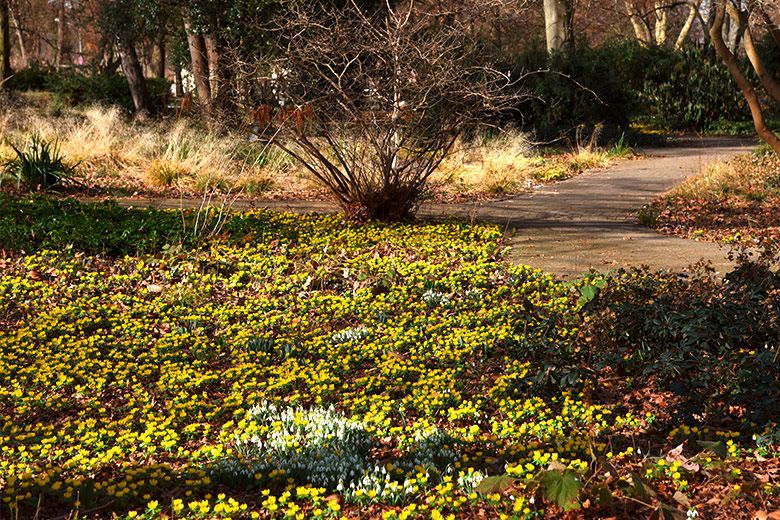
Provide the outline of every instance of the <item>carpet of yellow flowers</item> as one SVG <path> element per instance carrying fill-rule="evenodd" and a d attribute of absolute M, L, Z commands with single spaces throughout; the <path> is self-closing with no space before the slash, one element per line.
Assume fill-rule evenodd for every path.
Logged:
<path fill-rule="evenodd" d="M 578 292 L 538 271 L 506 264 L 500 228 L 453 221 L 435 224 L 353 225 L 333 216 L 300 216 L 260 212 L 268 226 L 248 232 L 243 248 L 213 240 L 207 248 L 192 250 L 170 247 L 159 255 L 114 259 L 50 251 L 9 255 L 0 262 L 0 518 L 384 518 L 648 518 L 716 518 L 707 510 L 753 511 L 777 490 L 768 480 L 758 487 L 743 474 L 762 455 L 744 449 L 750 441 L 736 433 L 680 427 L 646 440 L 655 416 L 594 395 L 592 384 L 550 397 L 534 394 L 527 377 L 528 345 L 572 341 L 576 326 L 551 329 L 549 317 L 576 311 Z M 700 459 L 686 459 L 673 446 L 699 439 L 704 449 Z M 720 494 L 715 505 L 711 488 L 715 480 Z"/>

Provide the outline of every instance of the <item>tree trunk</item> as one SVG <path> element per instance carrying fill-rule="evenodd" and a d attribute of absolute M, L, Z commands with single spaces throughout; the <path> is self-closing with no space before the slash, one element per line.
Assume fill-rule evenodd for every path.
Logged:
<path fill-rule="evenodd" d="M 235 115 L 236 109 L 233 88 L 235 84 L 235 77 L 233 72 L 228 65 L 227 56 L 229 55 L 227 51 L 227 42 L 221 37 L 215 38 L 215 58 L 213 61 L 215 65 L 215 72 L 217 89 L 215 95 L 212 96 L 214 100 L 216 108 L 220 111 L 221 116 L 230 116 Z"/>
<path fill-rule="evenodd" d="M 654 33 L 656 45 L 662 46 L 666 44 L 668 36 L 668 9 L 662 0 L 656 0 L 654 3 L 654 10 L 653 12 L 655 20 Z"/>
<path fill-rule="evenodd" d="M 702 0 L 694 0 L 689 6 L 689 14 L 679 34 L 674 46 L 674 51 L 680 50 L 687 39 L 691 29 L 697 17 Z"/>
<path fill-rule="evenodd" d="M 710 38 L 709 31 L 711 27 L 708 22 L 702 15 L 701 10 L 697 10 L 696 16 L 702 28 L 702 33 L 704 41 L 704 46 L 708 48 L 710 47 Z"/>
<path fill-rule="evenodd" d="M 203 36 L 208 58 L 208 73 L 211 95 L 212 100 L 213 100 L 219 97 L 219 52 L 216 38 L 211 34 L 207 34 Z"/>
<path fill-rule="evenodd" d="M 631 0 L 626 0 L 626 5 L 628 12 L 629 19 L 634 30 L 636 38 L 641 42 L 647 44 L 652 43 L 650 32 L 648 27 L 631 2 Z"/>
<path fill-rule="evenodd" d="M 36 60 L 39 63 L 44 63 L 44 60 L 42 58 L 42 44 L 40 35 L 34 33 L 34 44 Z M 50 63 L 47 64 L 50 65 Z"/>
<path fill-rule="evenodd" d="M 780 104 L 780 86 L 775 81 L 772 76 L 766 69 L 756 49 L 753 41 L 748 19 L 747 13 L 739 11 L 731 4 L 728 4 L 727 8 L 732 19 L 738 20 L 743 36 L 743 40 L 746 54 L 760 81 L 767 93 Z"/>
<path fill-rule="evenodd" d="M 0 0 L 0 89 L 6 89 L 6 81 L 11 75 L 10 57 L 12 45 L 10 39 L 10 29 L 8 4 L 7 0 Z"/>
<path fill-rule="evenodd" d="M 62 65 L 64 50 L 65 26 L 65 0 L 59 0 L 58 4 L 57 43 L 55 59 L 55 67 L 59 70 Z"/>
<path fill-rule="evenodd" d="M 185 26 L 190 54 L 192 63 L 194 81 L 196 89 L 196 93 L 202 110 L 206 115 L 210 115 L 212 106 L 211 99 L 211 90 L 209 80 L 209 67 L 205 42 L 203 37 L 193 32 L 190 21 L 185 18 Z"/>
<path fill-rule="evenodd" d="M 109 60 L 108 51 L 107 39 L 105 35 L 101 35 L 101 36 L 97 43 L 97 52 L 95 53 L 94 62 L 96 66 L 99 73 L 103 73 L 104 70 Z"/>
<path fill-rule="evenodd" d="M 716 5 L 717 11 L 710 35 L 714 46 L 717 52 L 738 84 L 749 106 L 757 134 L 772 147 L 775 152 L 780 153 L 780 139 L 767 127 L 759 100 L 754 88 L 742 72 L 735 56 L 728 48 L 723 38 L 723 28 L 726 15 L 726 5 L 729 0 L 718 0 Z"/>
<path fill-rule="evenodd" d="M 552 53 L 561 50 L 570 37 L 569 14 L 565 0 L 544 0 L 544 11 L 546 40 L 548 53 Z"/>
<path fill-rule="evenodd" d="M 102 73 L 110 75 L 116 73 L 116 72 L 121 64 L 121 58 L 117 59 L 114 52 L 113 47 L 109 47 L 106 49 L 106 53 L 102 61 L 101 70 Z"/>
<path fill-rule="evenodd" d="M 142 42 L 139 49 L 136 50 L 142 70 L 145 77 L 149 77 L 153 76 L 153 72 L 154 66 L 153 62 L 154 58 L 153 54 L 154 52 L 154 44 L 149 42 Z"/>
<path fill-rule="evenodd" d="M 174 83 L 175 93 L 176 97 L 181 97 L 184 95 L 183 88 L 183 81 L 181 68 L 179 64 L 175 62 L 174 67 Z"/>
<path fill-rule="evenodd" d="M 126 76 L 133 100 L 136 111 L 136 116 L 141 120 L 146 120 L 153 114 L 154 110 L 151 98 L 149 94 L 145 80 L 135 47 L 128 42 L 120 41 L 121 59 L 123 69 Z"/>
<path fill-rule="evenodd" d="M 15 13 L 15 11 L 10 5 L 8 6 L 9 10 L 10 18 L 13 23 L 14 24 L 20 49 L 21 65 L 22 68 L 27 68 L 29 64 L 26 48 L 21 27 L 18 18 Z"/>
<path fill-rule="evenodd" d="M 155 39 L 154 46 L 154 51 L 153 73 L 156 78 L 165 78 L 166 62 L 166 56 L 165 35 L 161 34 Z"/>
<path fill-rule="evenodd" d="M 740 30 L 738 21 L 726 16 L 724 23 L 726 30 L 724 35 L 727 39 L 726 41 L 729 51 L 735 54 L 737 53 L 739 46 Z"/>

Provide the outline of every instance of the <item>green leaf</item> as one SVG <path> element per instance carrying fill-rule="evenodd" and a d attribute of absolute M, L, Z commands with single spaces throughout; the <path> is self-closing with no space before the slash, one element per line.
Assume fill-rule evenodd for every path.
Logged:
<path fill-rule="evenodd" d="M 604 485 L 598 485 L 593 489 L 593 493 L 594 499 L 598 506 L 602 507 L 607 505 L 612 502 L 612 494 L 610 490 Z"/>
<path fill-rule="evenodd" d="M 728 455 L 728 450 L 724 442 L 718 441 L 713 442 L 711 441 L 706 441 L 696 440 L 697 444 L 703 448 L 711 451 L 721 459 L 725 460 Z"/>
<path fill-rule="evenodd" d="M 650 497 L 655 495 L 655 493 L 636 473 L 629 469 L 628 471 L 631 477 L 632 483 L 634 488 L 637 492 L 640 498 L 646 502 L 650 502 Z"/>
<path fill-rule="evenodd" d="M 484 478 L 475 489 L 479 493 L 485 494 L 500 493 L 504 493 L 512 487 L 516 482 L 514 478 L 507 474 L 489 477 Z"/>
<path fill-rule="evenodd" d="M 585 301 L 589 302 L 595 299 L 598 295 L 600 291 L 600 288 L 592 284 L 585 284 L 580 288 L 580 292 L 582 296 Z"/>
<path fill-rule="evenodd" d="M 579 508 L 579 504 L 577 501 L 582 484 L 578 474 L 570 469 L 565 470 L 567 471 L 562 472 L 554 470 L 545 472 L 541 482 L 545 498 L 554 503 L 560 508 L 564 510 L 569 510 Z"/>

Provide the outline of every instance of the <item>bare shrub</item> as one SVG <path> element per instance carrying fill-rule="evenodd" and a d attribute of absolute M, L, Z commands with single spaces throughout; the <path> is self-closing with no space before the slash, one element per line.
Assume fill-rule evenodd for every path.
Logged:
<path fill-rule="evenodd" d="M 455 22 L 442 23 L 443 17 L 417 9 L 413 4 L 402 10 L 389 7 L 368 14 L 353 2 L 342 8 L 311 11 L 298 6 L 286 19 L 291 21 L 280 32 L 280 44 L 284 49 L 265 67 L 275 88 L 277 103 L 263 106 L 258 116 L 261 126 L 261 134 L 293 157 L 333 193 L 346 215 L 353 220 L 402 220 L 412 217 L 418 205 L 420 192 L 433 172 L 451 152 L 464 129 L 508 106 L 515 97 L 509 77 L 492 67 L 476 42 Z"/>

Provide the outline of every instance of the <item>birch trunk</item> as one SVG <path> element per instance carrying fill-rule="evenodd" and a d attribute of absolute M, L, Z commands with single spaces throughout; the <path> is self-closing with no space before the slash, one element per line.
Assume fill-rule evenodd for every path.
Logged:
<path fill-rule="evenodd" d="M 689 13 L 685 23 L 682 28 L 675 43 L 674 48 L 675 51 L 680 50 L 687 39 L 699 12 L 699 7 L 701 4 L 702 0 L 696 0 L 689 5 Z"/>
<path fill-rule="evenodd" d="M 630 0 L 625 1 L 630 21 L 634 30 L 637 40 L 646 44 L 652 43 L 650 32 L 648 27 L 633 5 Z"/>
<path fill-rule="evenodd" d="M 662 0 L 657 0 L 654 4 L 654 13 L 655 24 L 654 29 L 655 43 L 660 46 L 666 45 L 668 34 L 668 9 Z"/>
<path fill-rule="evenodd" d="M 564 0 L 544 0 L 544 9 L 546 40 L 548 53 L 552 53 L 561 50 L 569 35 L 567 25 L 568 21 L 567 10 Z"/>

